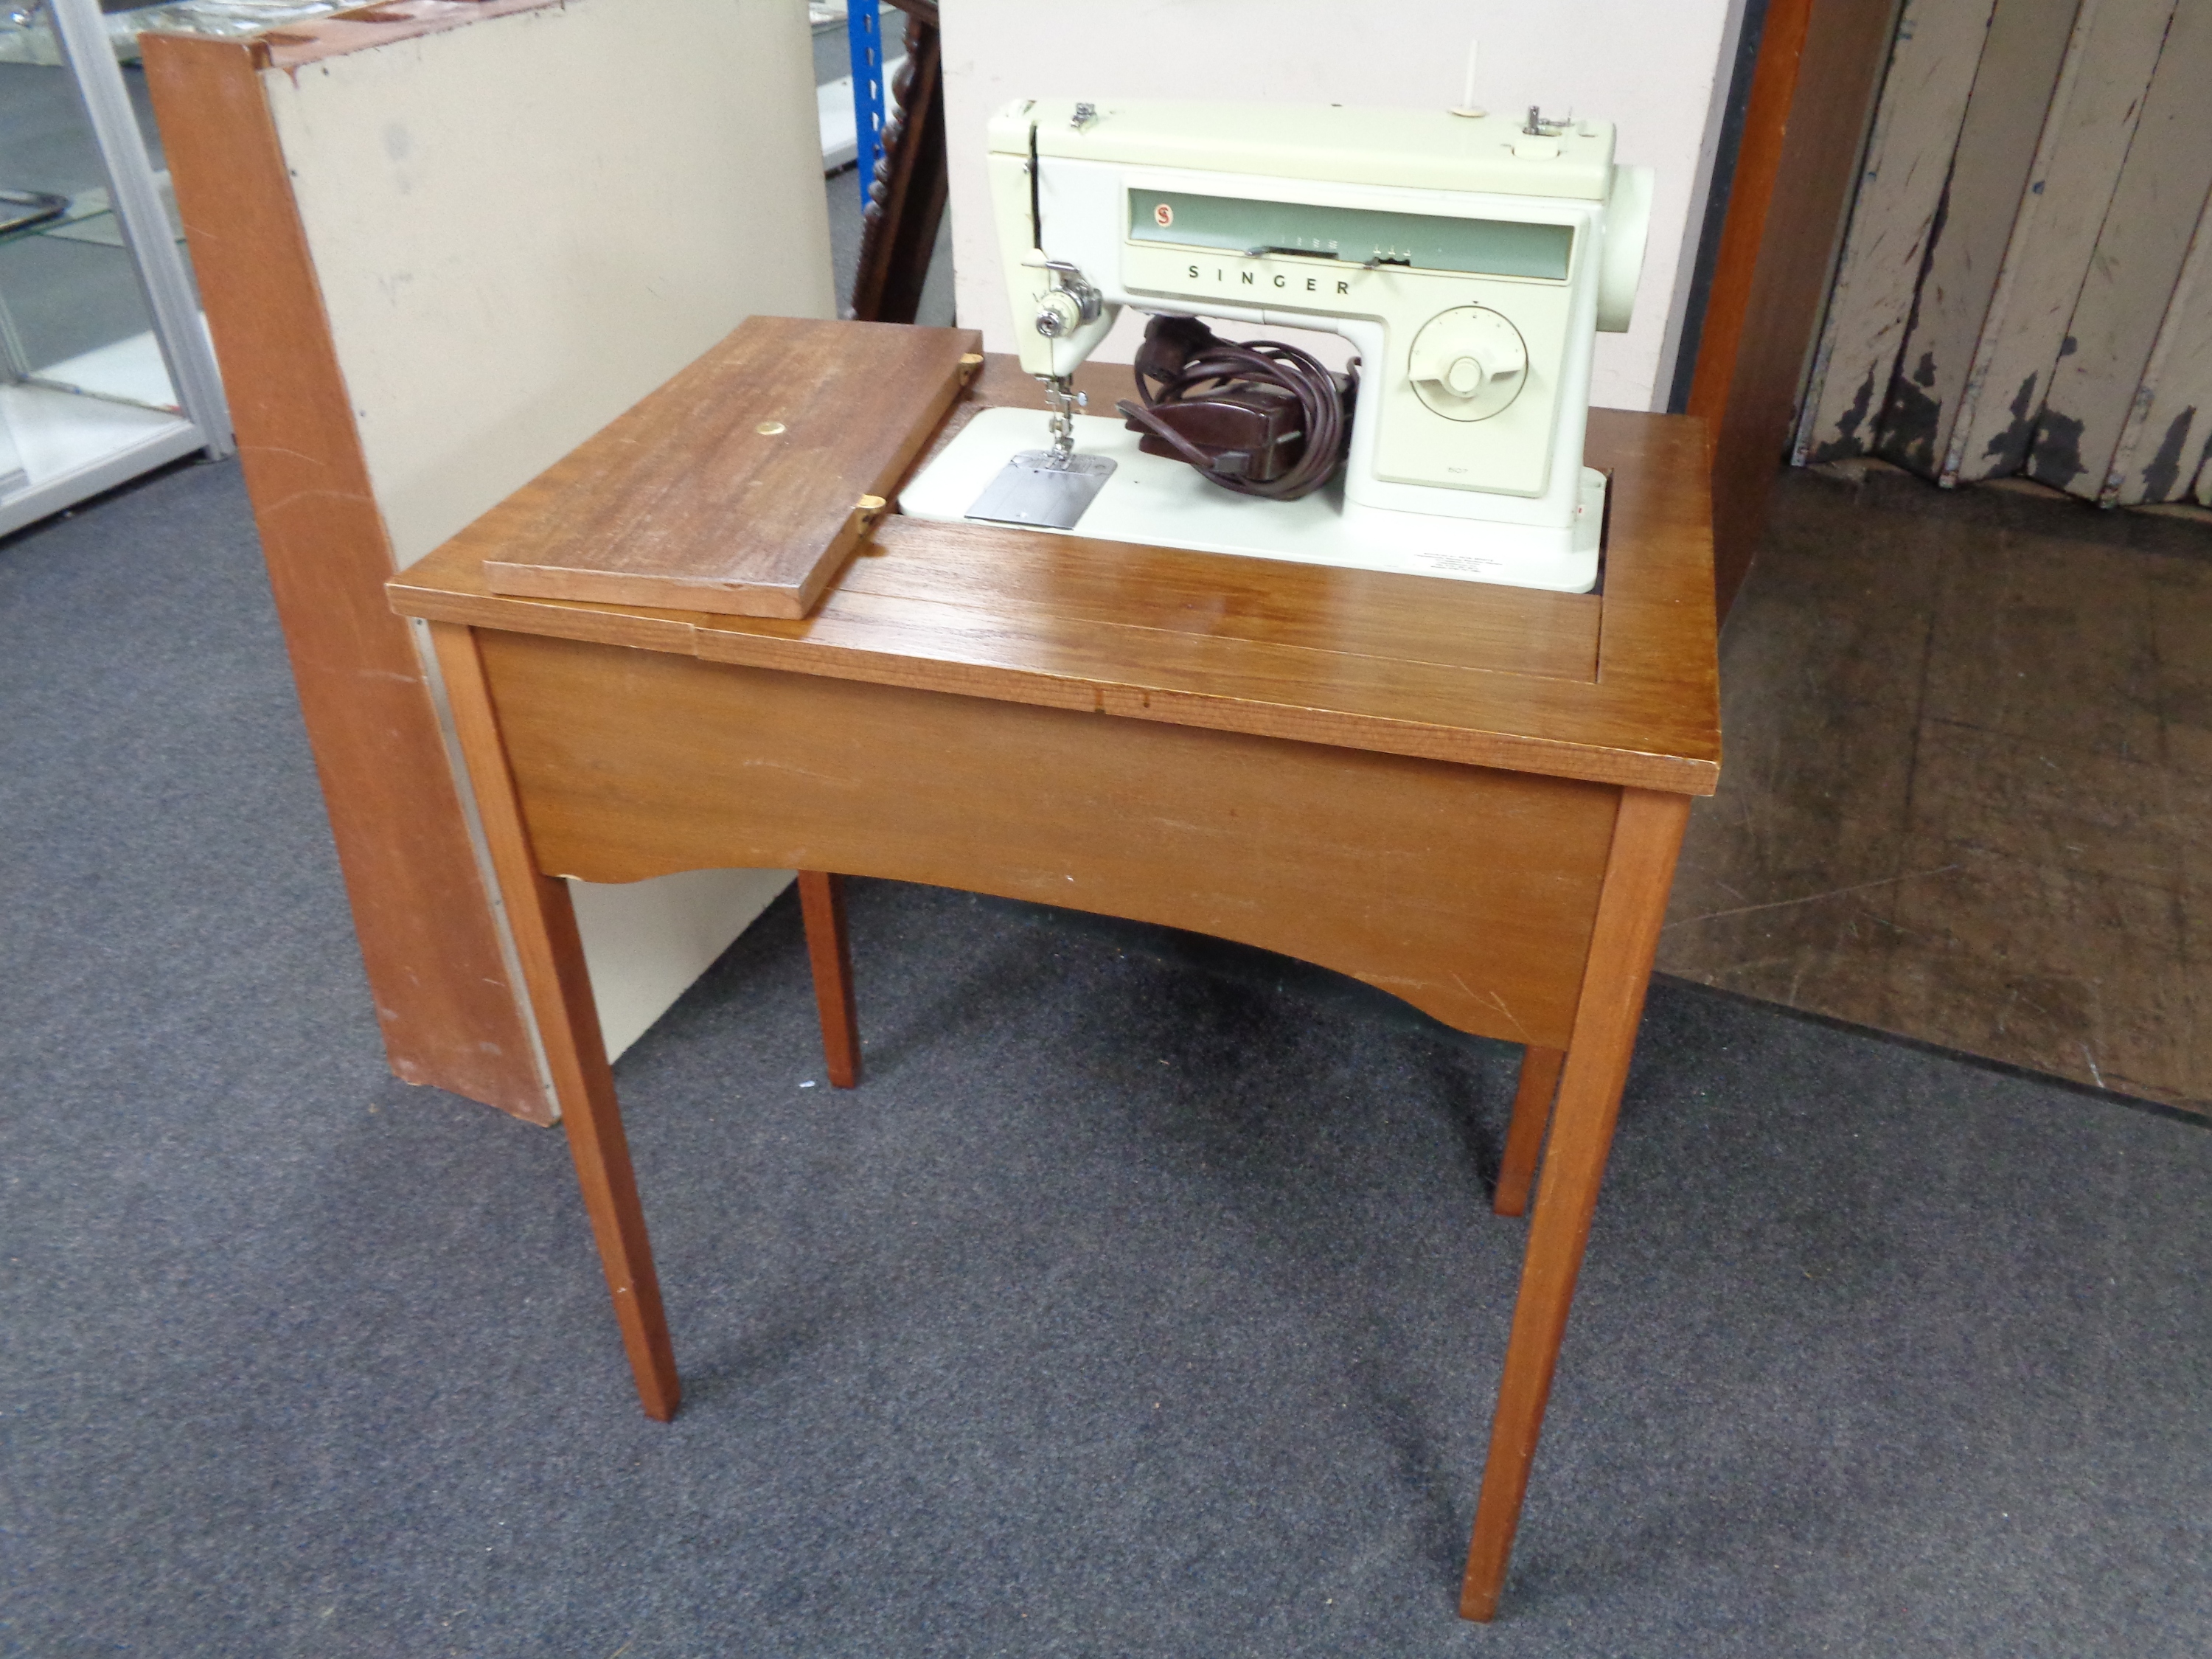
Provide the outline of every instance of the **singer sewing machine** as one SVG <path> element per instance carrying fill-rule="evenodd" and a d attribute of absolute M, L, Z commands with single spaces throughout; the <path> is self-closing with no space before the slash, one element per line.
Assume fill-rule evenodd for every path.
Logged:
<path fill-rule="evenodd" d="M 901 511 L 916 517 L 1025 523 L 1110 539 L 1583 592 L 1595 581 L 1606 483 L 1581 464 L 1595 331 L 1627 328 L 1645 240 L 1651 184 L 1649 169 L 1615 165 L 1610 124 L 1461 112 L 1038 99 L 1010 105 L 989 124 L 990 192 L 1023 368 L 1045 381 L 1052 412 L 986 410 L 902 493 Z M 1358 354 L 1358 390 L 1340 477 L 1302 500 L 1257 500 L 1230 492 L 1182 461 L 1146 452 L 1121 421 L 1082 413 L 1068 381 L 1127 307 L 1149 313 L 1335 332 Z"/>

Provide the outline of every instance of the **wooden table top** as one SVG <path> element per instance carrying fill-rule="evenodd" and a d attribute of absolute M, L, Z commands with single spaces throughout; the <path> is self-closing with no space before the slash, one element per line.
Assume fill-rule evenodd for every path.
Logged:
<path fill-rule="evenodd" d="M 392 607 L 410 617 L 688 655 L 701 659 L 1695 794 L 1716 788 L 1720 756 L 1710 497 L 1703 424 L 1687 417 L 1591 410 L 1585 460 L 1612 476 L 1601 594 L 1579 595 L 1118 544 L 1011 527 L 883 518 L 810 617 L 763 618 L 493 594 L 484 581 L 483 562 L 531 538 L 570 473 L 591 465 L 596 438 L 389 583 Z M 946 420 L 945 433 L 988 404 L 1042 404 L 1040 389 L 1006 358 L 994 356 Z M 1126 391 L 1126 367 L 1091 365 L 1079 379 L 1108 405 Z"/>

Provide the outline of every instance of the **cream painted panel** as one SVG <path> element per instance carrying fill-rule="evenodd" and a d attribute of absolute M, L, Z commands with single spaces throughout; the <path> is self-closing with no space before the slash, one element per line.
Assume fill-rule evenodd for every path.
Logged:
<path fill-rule="evenodd" d="M 410 564 L 696 357 L 749 313 L 834 315 L 808 31 L 802 12 L 781 0 L 573 0 L 264 76 L 397 562 Z"/>
<path fill-rule="evenodd" d="M 1825 328 L 1807 392 L 1796 459 L 1802 465 L 1861 454 L 1871 448 L 1932 234 L 1984 42 L 1995 0 L 1907 0 L 1886 77 Z"/>
<path fill-rule="evenodd" d="M 377 495 L 399 566 L 410 563 L 580 442 L 755 313 L 820 317 L 836 313 L 809 36 L 804 9 L 787 0 L 568 0 L 566 5 L 501 16 L 264 76 Z M 577 888 L 580 922 L 611 1052 L 641 1032 L 781 888 L 780 872 L 716 871 L 618 888 Z"/>
<path fill-rule="evenodd" d="M 793 880 L 787 871 L 707 869 L 678 873 L 629 885 L 570 882 L 580 933 L 585 937 L 604 1042 L 611 1057 L 635 1042 Z"/>
<path fill-rule="evenodd" d="M 1604 406 L 1662 407 L 1669 387 L 1663 353 L 1675 336 L 1695 247 L 1693 210 L 1701 210 L 1717 106 L 1724 100 L 1740 7 L 1728 0 L 1555 0 L 1543 6 L 1469 8 L 1457 0 L 1416 0 L 1354 9 L 1336 0 L 1214 0 L 1203 7 L 1165 0 L 1069 0 L 1045 8 L 1030 0 L 959 0 L 945 7 L 943 43 L 957 309 L 963 325 L 982 330 L 988 349 L 1011 350 L 1012 336 L 991 225 L 983 160 L 985 122 L 1004 103 L 1018 96 L 1190 98 L 1411 107 L 1449 107 L 1461 99 L 1469 33 L 1481 36 L 1477 100 L 1503 111 L 1540 102 L 1547 114 L 1577 113 L 1616 123 L 1619 161 L 1652 167 L 1657 174 L 1650 240 L 1632 330 L 1599 337 L 1591 400 Z M 1142 326 L 1127 316 L 1093 356 L 1102 362 L 1130 362 Z M 1332 362 L 1344 348 L 1324 335 Z"/>

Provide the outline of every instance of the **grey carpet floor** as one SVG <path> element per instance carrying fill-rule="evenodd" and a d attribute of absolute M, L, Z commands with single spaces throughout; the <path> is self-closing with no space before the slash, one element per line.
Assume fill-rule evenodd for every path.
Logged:
<path fill-rule="evenodd" d="M 1516 1060 L 1310 969 L 1174 934 L 894 884 L 858 883 L 851 907 L 870 1076 L 849 1095 L 823 1085 L 796 915 L 775 908 L 618 1067 L 689 1395 L 671 1426 L 638 1413 L 560 1139 L 386 1074 L 234 467 L 177 470 L 0 546 L 0 1652 L 9 1656 L 1432 1655 L 2200 1655 L 2212 1649 L 2212 1135 L 2198 1126 L 1663 981 L 1656 988 L 1500 1622 L 1463 1626 L 1452 1605 L 1523 1232 L 1486 1202 Z"/>

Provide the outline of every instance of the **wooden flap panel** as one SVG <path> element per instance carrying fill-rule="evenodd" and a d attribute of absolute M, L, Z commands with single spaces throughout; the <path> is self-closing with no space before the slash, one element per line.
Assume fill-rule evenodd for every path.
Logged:
<path fill-rule="evenodd" d="M 708 353 L 526 487 L 530 520 L 483 568 L 493 592 L 757 617 L 804 617 L 864 536 L 887 495 L 981 360 L 975 331 L 754 316 Z"/>

